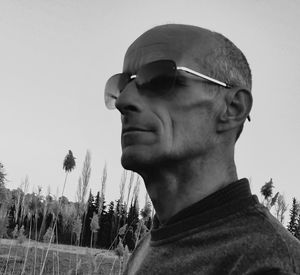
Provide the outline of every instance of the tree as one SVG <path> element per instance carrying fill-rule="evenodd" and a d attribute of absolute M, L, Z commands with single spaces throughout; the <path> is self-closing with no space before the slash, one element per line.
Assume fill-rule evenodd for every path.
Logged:
<path fill-rule="evenodd" d="M 294 196 L 292 206 L 290 210 L 290 220 L 287 229 L 294 235 L 295 235 L 297 227 L 297 218 L 299 214 L 299 204 Z"/>
<path fill-rule="evenodd" d="M 108 207 L 108 211 L 107 213 L 103 213 L 105 214 L 102 218 L 100 229 L 100 243 L 101 247 L 105 248 L 109 248 L 111 246 L 114 236 L 113 232 L 116 224 L 115 217 L 115 213 L 114 215 L 115 209 L 114 203 L 115 202 L 111 201 Z"/>
<path fill-rule="evenodd" d="M 92 249 L 93 246 L 93 237 L 95 233 L 99 230 L 99 217 L 94 211 L 93 216 L 91 220 L 90 226 L 91 232 L 91 238 L 90 245 Z"/>
<path fill-rule="evenodd" d="M 102 208 L 101 206 L 100 208 L 101 201 L 100 194 L 99 190 L 94 198 L 94 205 L 96 210 L 99 216 L 100 214 L 101 216 Z M 101 207 L 101 212 L 99 212 L 99 210 Z"/>
<path fill-rule="evenodd" d="M 42 188 L 40 187 L 38 187 L 38 192 L 33 196 L 32 203 L 34 205 L 32 205 L 34 213 L 34 219 L 35 227 L 34 225 L 35 231 L 35 241 L 39 240 L 38 239 L 38 227 L 39 219 L 42 214 L 43 211 L 42 198 L 41 192 Z"/>
<path fill-rule="evenodd" d="M 6 181 L 6 174 L 4 170 L 4 167 L 2 163 L 0 163 L 0 186 L 4 186 Z"/>
<path fill-rule="evenodd" d="M 284 195 L 279 194 L 277 200 L 277 201 L 275 205 L 275 214 L 277 219 L 282 223 L 284 222 L 284 215 L 287 210 L 287 205 L 285 201 Z"/>
<path fill-rule="evenodd" d="M 298 239 L 300 240 L 300 214 L 298 214 L 297 222 L 295 223 L 297 223 L 296 226 L 295 231 L 295 235 L 294 236 Z"/>
<path fill-rule="evenodd" d="M 25 231 L 24 226 L 23 224 L 19 230 L 17 240 L 18 238 L 18 243 L 21 244 L 26 240 L 26 238 L 24 233 Z"/>
<path fill-rule="evenodd" d="M 7 190 L 4 186 L 0 186 L 0 220 L 5 218 L 7 214 L 7 212 L 11 199 L 11 194 L 8 189 Z"/>
<path fill-rule="evenodd" d="M 133 232 L 135 232 L 137 228 L 137 224 L 139 220 L 139 210 L 138 203 L 137 199 L 133 202 L 135 203 L 130 205 L 127 221 L 127 223 L 130 228 L 130 225 L 133 229 Z"/>
<path fill-rule="evenodd" d="M 45 234 L 46 228 L 46 220 L 49 212 L 50 206 L 53 200 L 52 196 L 50 194 L 50 189 L 48 186 L 48 195 L 46 196 L 44 201 L 42 205 L 42 216 L 43 214 L 42 222 L 40 230 L 39 237 L 38 239 L 41 240 L 42 236 Z"/>
<path fill-rule="evenodd" d="M 22 197 L 21 206 L 20 221 L 19 228 L 24 221 L 25 213 L 25 211 L 26 207 L 24 206 L 25 202 L 25 196 L 27 193 L 28 188 L 29 184 L 29 180 L 28 176 L 26 176 L 24 181 L 21 184 L 21 185 L 23 189 L 24 196 Z"/>
<path fill-rule="evenodd" d="M 109 214 L 106 208 L 107 208 L 105 200 L 104 199 L 102 206 L 101 214 L 99 217 L 99 222 L 100 228 L 98 231 L 96 241 L 96 246 L 99 247 L 109 247 L 109 245 L 107 246 L 109 235 L 110 237 L 111 219 L 109 218 Z"/>
<path fill-rule="evenodd" d="M 6 238 L 7 236 L 7 229 L 9 224 L 8 219 L 7 217 L 2 218 L 4 219 L 0 219 L 0 238 Z"/>
<path fill-rule="evenodd" d="M 119 198 L 116 202 L 116 205 L 114 215 L 112 222 L 112 232 L 113 246 L 115 247 L 117 244 L 117 238 L 119 230 L 125 223 L 127 214 L 126 215 L 125 205 L 119 201 L 121 200 Z"/>
<path fill-rule="evenodd" d="M 20 187 L 12 191 L 12 201 L 14 205 L 14 221 L 15 223 L 19 223 L 19 219 L 20 215 L 22 208 L 21 210 L 21 206 L 23 199 L 24 195 L 25 195 L 22 189 Z"/>
<path fill-rule="evenodd" d="M 90 228 L 90 224 L 93 217 L 93 213 L 97 211 L 94 204 L 94 198 L 90 190 L 89 196 L 83 216 L 83 224 L 81 241 L 81 245 L 89 246 L 87 245 L 89 245 L 92 233 Z"/>
<path fill-rule="evenodd" d="M 51 243 L 54 243 L 55 241 L 55 237 L 52 237 L 53 233 L 52 234 L 53 229 L 50 227 L 49 227 L 43 237 L 43 242 L 45 243 L 49 243 L 51 240 Z"/>
<path fill-rule="evenodd" d="M 23 209 L 22 207 L 23 215 L 24 219 L 25 229 L 27 228 L 31 234 L 31 222 L 32 214 L 31 209 L 32 205 L 32 195 L 28 193 L 26 194 L 25 195 L 23 201 Z M 30 237 L 30 235 L 28 232 L 28 236 Z"/>
<path fill-rule="evenodd" d="M 136 238 L 135 240 L 135 235 L 133 231 L 133 227 L 131 226 L 130 225 L 124 239 L 124 244 L 127 245 L 128 249 L 131 251 L 135 248 Z"/>
<path fill-rule="evenodd" d="M 77 213 L 76 207 L 74 203 L 66 203 L 62 208 L 62 213 L 61 211 L 62 219 L 62 227 L 63 239 L 61 236 L 61 240 L 64 240 L 64 242 L 72 244 L 72 237 L 74 221 L 76 219 L 78 212 Z"/>
<path fill-rule="evenodd" d="M 264 198 L 263 202 L 262 203 L 270 210 L 272 206 L 274 206 L 277 200 L 279 193 L 279 192 L 276 193 L 274 197 L 272 197 L 274 187 L 272 177 L 269 182 L 267 182 L 262 186 L 260 191 Z"/>
<path fill-rule="evenodd" d="M 144 220 L 147 221 L 151 216 L 151 204 L 150 199 L 148 193 L 146 193 L 145 198 L 145 203 L 144 207 L 141 211 L 141 215 Z"/>
<path fill-rule="evenodd" d="M 82 222 L 80 217 L 78 216 L 74 222 L 73 229 L 74 232 L 76 236 L 76 242 L 78 246 L 79 244 L 80 238 L 82 226 Z"/>
<path fill-rule="evenodd" d="M 11 193 L 7 188 L 6 190 L 5 185 L 6 177 L 5 179 L 6 173 L 5 175 L 3 165 L 4 164 L 0 163 L 0 232 L 1 236 L 0 237 L 8 235 L 7 234 L 7 228 L 9 224 L 9 222 L 7 216 L 8 209 L 10 208 L 11 194 Z"/>

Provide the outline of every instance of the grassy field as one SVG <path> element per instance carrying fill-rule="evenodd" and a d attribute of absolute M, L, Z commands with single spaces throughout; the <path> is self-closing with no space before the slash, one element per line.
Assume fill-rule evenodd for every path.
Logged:
<path fill-rule="evenodd" d="M 121 263 L 119 259 L 113 251 L 85 248 L 67 245 L 58 245 L 52 244 L 48 253 L 43 275 L 50 274 L 52 275 L 57 274 L 83 274 L 87 275 L 92 274 L 122 274 L 120 269 Z M 19 244 L 14 240 L 0 239 L 0 274 L 22 274 L 26 275 L 28 274 L 39 275 L 42 267 L 43 262 L 47 250 L 48 244 L 32 241 Z M 25 260 L 27 252 L 28 253 L 27 260 Z"/>

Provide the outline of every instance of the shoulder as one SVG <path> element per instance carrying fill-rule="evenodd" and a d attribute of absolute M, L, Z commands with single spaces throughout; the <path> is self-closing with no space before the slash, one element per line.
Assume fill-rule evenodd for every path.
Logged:
<path fill-rule="evenodd" d="M 249 260 L 256 264 L 252 265 L 254 272 L 249 274 L 294 274 L 300 274 L 300 243 L 268 210 L 269 209 L 258 203 L 250 209 L 246 215 L 249 219 L 247 224 L 248 228 L 243 230 L 247 233 L 244 235 L 247 239 L 247 247 L 245 260 Z"/>
<path fill-rule="evenodd" d="M 253 224 L 254 227 L 257 227 L 257 233 L 261 235 L 265 241 L 271 242 L 277 242 L 280 248 L 287 251 L 291 253 L 294 251 L 300 253 L 300 241 L 291 234 L 275 217 L 271 214 L 267 208 L 260 204 L 257 204 L 253 210 L 257 216 L 257 224 Z"/>

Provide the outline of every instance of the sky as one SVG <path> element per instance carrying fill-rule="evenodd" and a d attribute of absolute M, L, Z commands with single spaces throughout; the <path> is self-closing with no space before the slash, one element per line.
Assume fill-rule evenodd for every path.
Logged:
<path fill-rule="evenodd" d="M 107 201 L 119 198 L 119 185 L 122 173 L 120 162 L 121 151 L 120 140 L 120 116 L 118 112 L 106 110 L 103 99 L 104 85 L 110 76 L 121 71 L 124 54 L 130 44 L 145 31 L 159 24 L 172 23 L 192 24 L 220 32 L 230 39 L 244 52 L 251 66 L 253 77 L 253 95 L 254 101 L 250 123 L 246 122 L 242 135 L 236 146 L 236 161 L 239 177 L 250 178 L 252 192 L 258 194 L 261 186 L 272 177 L 276 191 L 284 194 L 290 206 L 293 195 L 300 200 L 299 175 L 300 151 L 299 147 L 300 135 L 300 95 L 299 91 L 300 67 L 300 0 L 292 0 L 207 1 L 201 0 L 180 1 L 176 0 L 154 1 L 52 0 L 0 0 L 0 119 L 0 160 L 4 165 L 8 180 L 7 188 L 17 188 L 27 175 L 30 183 L 29 191 L 36 191 L 38 186 L 42 186 L 45 195 L 49 185 L 53 194 L 60 194 L 64 179 L 63 160 L 68 150 L 72 150 L 76 160 L 76 168 L 69 174 L 65 194 L 70 200 L 75 200 L 76 190 L 86 151 L 90 149 L 92 161 L 90 187 L 94 193 L 100 190 L 102 171 L 106 162 L 108 171 L 106 193 Z"/>

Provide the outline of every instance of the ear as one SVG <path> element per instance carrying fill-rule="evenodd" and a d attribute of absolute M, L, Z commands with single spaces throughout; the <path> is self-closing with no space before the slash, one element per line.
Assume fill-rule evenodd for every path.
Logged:
<path fill-rule="evenodd" d="M 217 132 L 222 132 L 237 128 L 243 124 L 249 114 L 252 107 L 252 103 L 253 101 L 252 97 L 251 92 L 246 89 L 242 88 L 234 88 L 227 92 L 225 96 L 225 105 L 223 111 L 220 115 L 217 127 Z"/>

